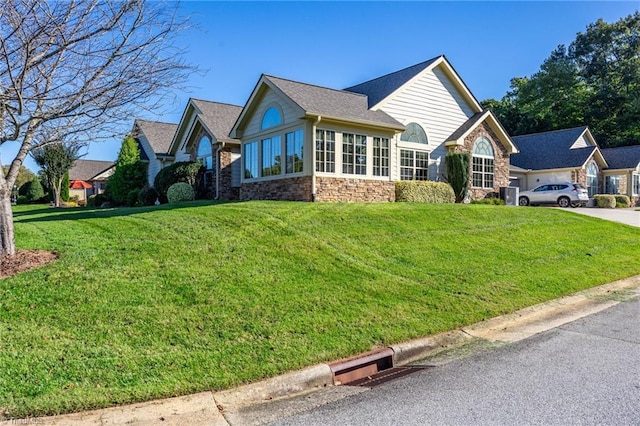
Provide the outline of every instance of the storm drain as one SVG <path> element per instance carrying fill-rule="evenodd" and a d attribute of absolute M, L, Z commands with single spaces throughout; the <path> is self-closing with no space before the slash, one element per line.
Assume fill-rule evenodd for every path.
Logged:
<path fill-rule="evenodd" d="M 404 366 L 402 367 L 395 367 L 381 371 L 372 375 L 355 380 L 344 384 L 350 386 L 374 387 L 388 382 L 408 375 L 412 373 L 431 368 L 434 366 Z"/>

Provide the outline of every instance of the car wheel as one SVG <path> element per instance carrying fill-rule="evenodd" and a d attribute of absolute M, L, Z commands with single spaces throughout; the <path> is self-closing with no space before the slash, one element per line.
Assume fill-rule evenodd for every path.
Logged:
<path fill-rule="evenodd" d="M 522 206 L 528 206 L 529 204 L 529 199 L 527 197 L 523 196 L 521 197 L 519 197 L 519 205 Z"/>
<path fill-rule="evenodd" d="M 571 204 L 571 200 L 567 197 L 560 197 L 558 200 L 558 205 L 563 208 L 566 208 L 570 206 Z"/>

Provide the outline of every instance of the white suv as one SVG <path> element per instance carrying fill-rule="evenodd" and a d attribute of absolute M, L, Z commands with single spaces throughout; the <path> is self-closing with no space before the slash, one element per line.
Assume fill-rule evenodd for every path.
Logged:
<path fill-rule="evenodd" d="M 520 193 L 519 200 L 519 205 L 523 206 L 541 204 L 557 204 L 561 207 L 565 208 L 570 206 L 577 207 L 586 204 L 589 199 L 587 190 L 579 184 L 568 182 L 557 183 L 540 185 L 529 191 L 524 191 Z"/>

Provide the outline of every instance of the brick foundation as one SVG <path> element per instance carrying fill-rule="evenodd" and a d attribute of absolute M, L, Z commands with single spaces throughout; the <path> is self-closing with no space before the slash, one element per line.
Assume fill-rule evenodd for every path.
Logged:
<path fill-rule="evenodd" d="M 316 200 L 328 202 L 391 202 L 395 201 L 395 182 L 362 179 L 344 178 L 316 177 Z"/>

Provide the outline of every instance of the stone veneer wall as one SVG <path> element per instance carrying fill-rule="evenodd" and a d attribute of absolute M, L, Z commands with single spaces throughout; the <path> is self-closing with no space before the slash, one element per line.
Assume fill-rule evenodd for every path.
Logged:
<path fill-rule="evenodd" d="M 225 200 L 239 200 L 240 192 L 238 187 L 233 187 L 232 178 L 233 174 L 231 162 L 232 162 L 232 153 L 234 149 L 230 147 L 225 147 L 219 152 L 220 160 L 219 193 L 219 198 Z M 235 148 L 236 152 L 239 148 Z"/>
<path fill-rule="evenodd" d="M 395 182 L 363 179 L 345 178 L 316 177 L 316 201 L 337 202 L 391 202 L 395 201 Z"/>
<path fill-rule="evenodd" d="M 239 199 L 244 201 L 251 200 L 275 200 L 298 201 L 312 201 L 312 176 L 302 176 L 300 177 L 295 177 L 243 183 L 239 192 Z"/>
<path fill-rule="evenodd" d="M 492 193 L 499 193 L 499 188 L 509 186 L 509 172 L 510 156 L 503 144 L 499 142 L 499 138 L 487 124 L 483 122 L 466 137 L 464 141 L 464 146 L 455 146 L 455 152 L 467 152 L 472 153 L 474 143 L 478 137 L 483 136 L 487 138 L 491 143 L 494 150 L 494 184 L 493 188 L 476 188 L 472 187 L 472 164 L 470 165 L 469 178 L 470 181 L 469 194 L 472 199 L 481 199 Z"/>

